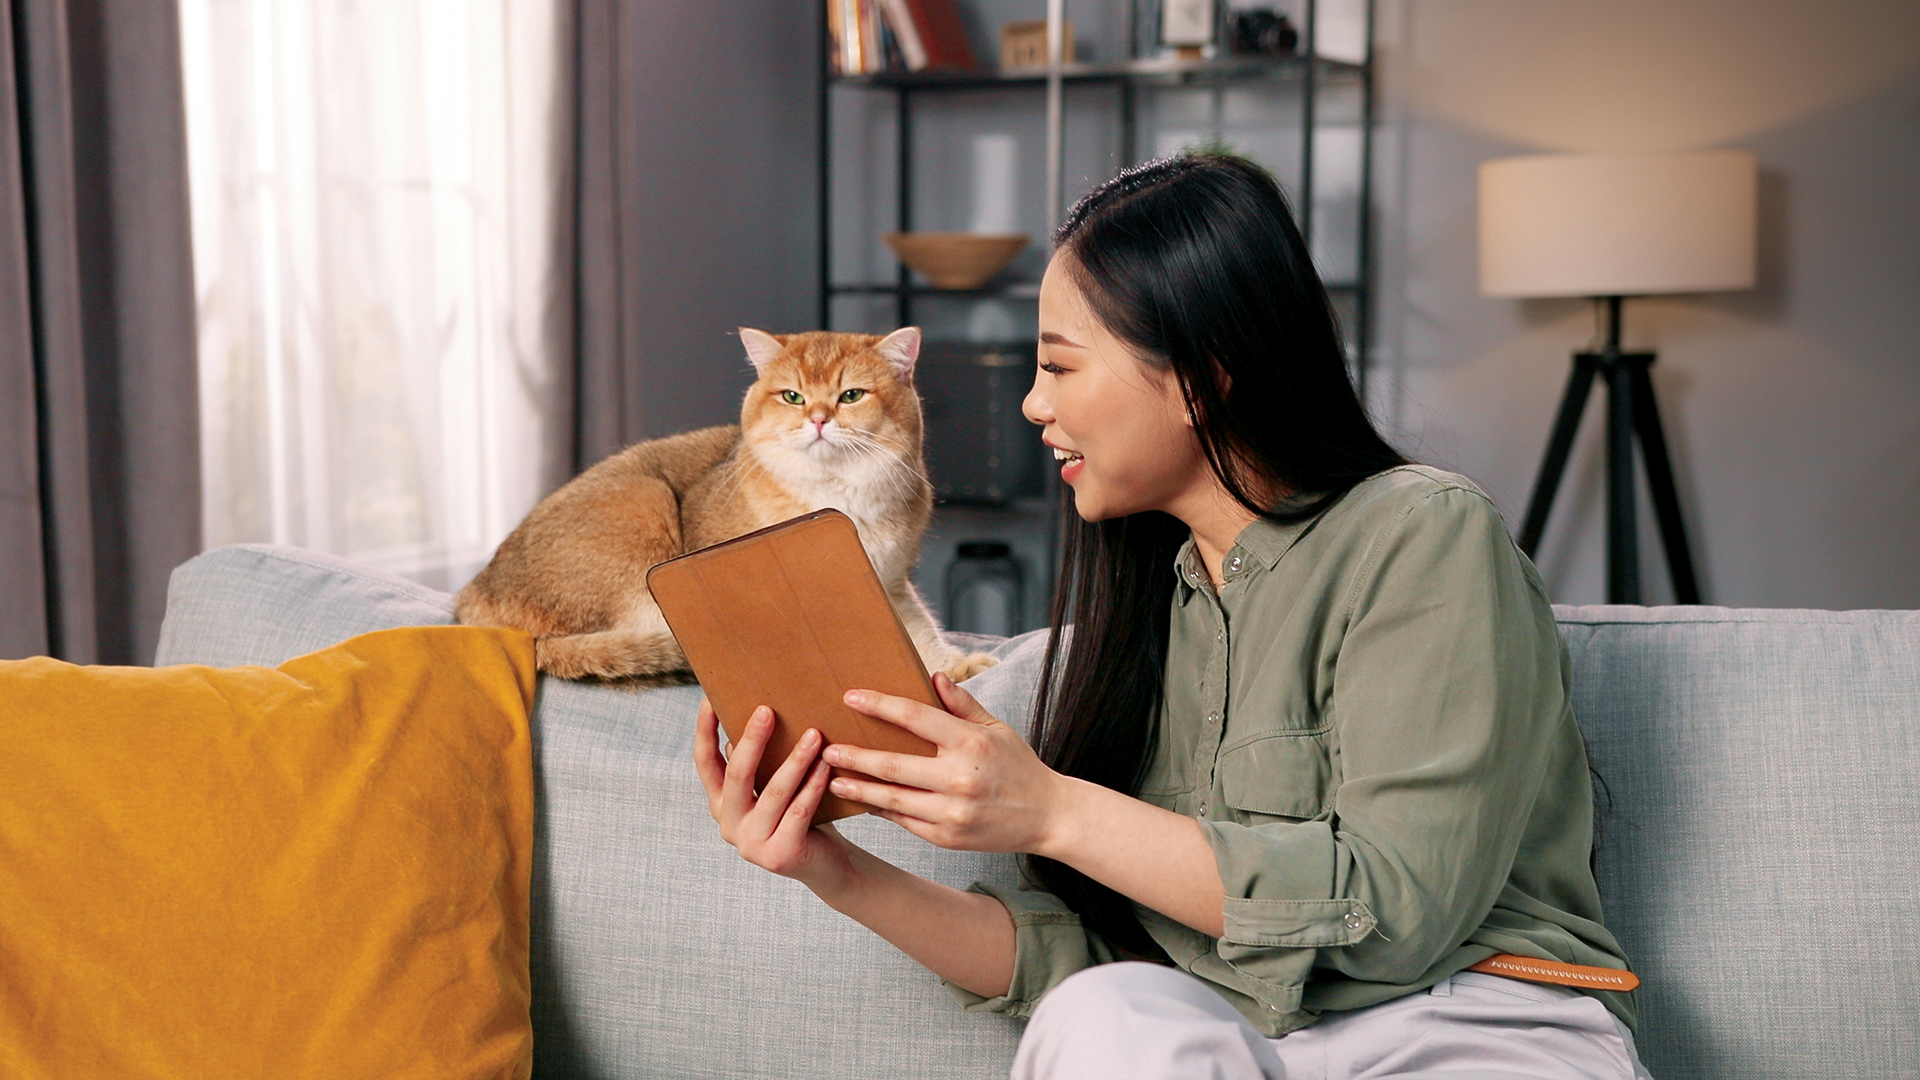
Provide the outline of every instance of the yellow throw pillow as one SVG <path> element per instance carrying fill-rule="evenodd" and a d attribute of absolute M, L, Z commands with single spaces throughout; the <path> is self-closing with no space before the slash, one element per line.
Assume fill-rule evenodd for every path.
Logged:
<path fill-rule="evenodd" d="M 50 1078 L 527 1078 L 531 1070 L 528 903 L 532 844 L 533 783 L 528 715 L 535 685 L 532 640 L 520 632 L 434 626 L 370 633 L 277 668 L 83 668 L 47 659 L 0 662 L 0 1075 L 15 1080 Z"/>

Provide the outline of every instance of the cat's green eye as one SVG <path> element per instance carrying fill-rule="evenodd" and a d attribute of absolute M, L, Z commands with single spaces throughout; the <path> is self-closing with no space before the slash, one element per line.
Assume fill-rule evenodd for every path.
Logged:
<path fill-rule="evenodd" d="M 805 404 L 805 397 L 798 392 L 793 390 L 783 390 L 780 395 L 782 400 L 791 405 L 799 406 Z"/>
<path fill-rule="evenodd" d="M 840 395 L 840 402 L 843 404 L 851 404 L 856 402 L 866 395 L 868 391 L 864 389 L 848 389 Z"/>

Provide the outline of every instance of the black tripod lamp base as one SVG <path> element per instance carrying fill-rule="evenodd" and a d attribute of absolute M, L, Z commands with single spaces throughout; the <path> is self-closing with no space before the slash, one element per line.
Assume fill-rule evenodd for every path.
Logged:
<path fill-rule="evenodd" d="M 1638 441 L 1646 466 L 1649 485 L 1678 604 L 1700 604 L 1699 588 L 1679 506 L 1671 463 L 1649 374 L 1654 352 L 1618 352 L 1617 305 L 1614 326 L 1606 351 L 1575 353 L 1573 366 L 1523 524 L 1519 545 L 1530 558 L 1535 556 L 1596 376 L 1607 383 L 1607 602 L 1619 604 L 1642 604 L 1641 579 L 1638 553 L 1634 443 Z"/>

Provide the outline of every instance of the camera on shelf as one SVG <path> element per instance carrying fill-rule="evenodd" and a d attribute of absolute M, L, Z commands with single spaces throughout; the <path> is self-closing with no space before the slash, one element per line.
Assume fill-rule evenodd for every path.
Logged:
<path fill-rule="evenodd" d="M 1298 46 L 1298 34 L 1285 15 L 1271 9 L 1258 8 L 1237 10 L 1231 13 L 1230 38 L 1232 52 L 1236 54 L 1277 56 L 1292 55 Z"/>

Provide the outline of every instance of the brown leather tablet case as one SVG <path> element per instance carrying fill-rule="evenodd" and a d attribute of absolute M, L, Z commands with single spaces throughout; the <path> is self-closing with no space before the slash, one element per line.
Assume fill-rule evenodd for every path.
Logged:
<path fill-rule="evenodd" d="M 658 564 L 648 574 L 649 587 L 730 739 L 737 743 L 753 710 L 763 703 L 774 710 L 777 725 L 758 769 L 756 788 L 763 787 L 809 727 L 819 729 L 828 741 L 931 757 L 934 746 L 896 725 L 855 712 L 842 701 L 847 689 L 864 688 L 940 706 L 913 642 L 892 607 L 849 518 L 831 508 L 806 515 Z M 813 821 L 822 823 L 866 812 L 872 808 L 827 793 Z"/>

